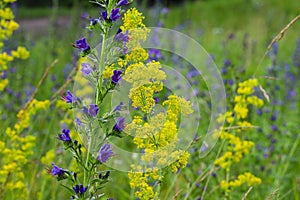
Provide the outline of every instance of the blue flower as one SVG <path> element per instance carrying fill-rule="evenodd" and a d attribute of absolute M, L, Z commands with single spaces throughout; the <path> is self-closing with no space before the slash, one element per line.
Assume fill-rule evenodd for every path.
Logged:
<path fill-rule="evenodd" d="M 103 19 L 106 20 L 107 18 L 107 11 L 102 11 L 104 12 L 100 12 L 102 13 L 100 14 Z"/>
<path fill-rule="evenodd" d="M 127 29 L 126 32 L 123 34 L 121 30 L 122 29 L 119 29 L 114 38 L 114 40 L 122 42 L 126 44 L 129 40 L 128 31 Z"/>
<path fill-rule="evenodd" d="M 164 7 L 161 11 L 162 14 L 164 15 L 168 13 L 169 11 L 170 10 L 166 7 Z"/>
<path fill-rule="evenodd" d="M 148 50 L 149 58 L 149 60 L 153 60 L 157 61 L 161 59 L 163 57 L 160 50 L 152 48 Z"/>
<path fill-rule="evenodd" d="M 53 163 L 52 164 L 51 174 L 55 176 L 56 175 L 60 176 L 64 174 L 64 170 L 61 168 L 60 168 Z"/>
<path fill-rule="evenodd" d="M 90 64 L 88 63 L 84 63 L 80 64 L 82 65 L 81 71 L 83 74 L 85 76 L 89 75 L 93 70 L 90 66 Z"/>
<path fill-rule="evenodd" d="M 90 26 L 94 26 L 98 24 L 99 22 L 100 24 L 100 20 L 98 19 L 91 18 L 90 21 Z"/>
<path fill-rule="evenodd" d="M 81 126 L 82 124 L 81 120 L 77 117 L 75 120 L 76 125 Z"/>
<path fill-rule="evenodd" d="M 117 84 L 121 79 L 121 77 L 122 71 L 120 70 L 114 70 L 112 78 L 112 82 L 113 84 Z"/>
<path fill-rule="evenodd" d="M 98 155 L 97 160 L 98 160 L 103 163 L 105 163 L 112 155 L 113 157 L 113 152 L 111 148 L 110 144 L 104 144 L 100 149 L 98 153 Z"/>
<path fill-rule="evenodd" d="M 117 4 L 117 6 L 121 6 L 128 5 L 130 2 L 127 0 L 120 0 Z"/>
<path fill-rule="evenodd" d="M 118 8 L 114 9 L 113 8 L 111 12 L 110 19 L 113 21 L 117 21 L 120 17 L 120 9 Z"/>
<path fill-rule="evenodd" d="M 86 192 L 87 188 L 88 187 L 84 187 L 81 183 L 81 185 L 75 185 L 73 188 L 74 192 L 77 194 L 82 195 Z"/>
<path fill-rule="evenodd" d="M 88 111 L 89 115 L 93 117 L 97 117 L 96 116 L 98 113 L 99 109 L 97 105 L 93 104 L 91 104 Z"/>
<path fill-rule="evenodd" d="M 82 50 L 82 51 L 86 51 L 90 49 L 89 45 L 87 44 L 86 39 L 84 36 L 83 38 L 76 41 L 76 47 Z"/>
<path fill-rule="evenodd" d="M 68 129 L 63 129 L 62 132 L 62 134 L 59 134 L 58 137 L 60 140 L 69 142 L 70 140 L 71 142 L 70 134 L 70 130 Z"/>
<path fill-rule="evenodd" d="M 67 94 L 64 98 L 64 99 L 66 102 L 67 103 L 72 103 L 76 101 L 76 98 L 68 89 Z"/>
<path fill-rule="evenodd" d="M 123 102 L 120 102 L 119 105 L 116 106 L 113 110 L 113 112 L 120 111 L 121 111 L 123 106 L 124 106 Z"/>
<path fill-rule="evenodd" d="M 118 117 L 117 121 L 114 126 L 113 129 L 114 131 L 121 132 L 124 130 L 125 126 L 125 118 L 123 117 Z"/>

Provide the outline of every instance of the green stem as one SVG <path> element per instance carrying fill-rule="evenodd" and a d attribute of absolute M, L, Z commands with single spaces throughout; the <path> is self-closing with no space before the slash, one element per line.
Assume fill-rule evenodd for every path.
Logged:
<path fill-rule="evenodd" d="M 88 185 L 87 181 L 89 180 L 89 177 L 87 177 L 89 173 L 89 169 L 90 170 L 88 165 L 89 165 L 90 154 L 91 150 L 92 142 L 92 128 L 90 123 L 89 125 L 89 136 L 90 138 L 87 152 L 87 156 L 85 164 L 84 175 L 84 185 L 86 186 Z"/>
<path fill-rule="evenodd" d="M 97 87 L 96 98 L 96 105 L 101 106 L 99 105 L 99 101 L 101 102 L 103 101 L 103 97 L 102 96 L 100 100 L 100 95 L 102 92 L 102 82 L 103 82 L 102 78 L 102 74 L 105 66 L 104 67 L 105 61 L 105 51 L 106 43 L 108 32 L 108 28 L 106 28 L 102 36 L 103 38 L 101 50 L 101 54 L 99 66 L 99 74 L 100 74 Z M 90 123 L 89 128 L 89 143 L 87 151 L 87 156 L 85 164 L 85 166 L 88 170 L 85 169 L 84 172 L 84 183 L 86 187 L 90 178 L 91 173 L 90 173 L 89 162 L 93 140 L 93 133 L 92 128 Z"/>
<path fill-rule="evenodd" d="M 105 65 L 104 67 L 105 60 L 104 57 L 104 53 L 106 45 L 107 35 L 108 30 L 106 27 L 106 31 L 105 29 L 102 39 L 103 38 L 101 50 L 101 54 L 99 66 L 99 72 L 100 76 L 98 81 L 96 97 L 96 105 L 101 106 L 99 105 L 100 95 L 102 91 L 102 81 L 103 83 L 102 76 Z"/>
<path fill-rule="evenodd" d="M 208 184 L 211 178 L 211 176 L 209 176 L 206 182 L 204 187 L 205 189 L 202 194 L 201 199 L 204 199 L 205 193 L 207 189 Z M 218 152 L 215 161 L 218 157 L 219 158 L 220 155 L 225 144 L 225 140 L 223 140 L 221 144 L 219 150 L 218 148 Z M 215 168 L 215 164 L 212 168 L 212 170 L 213 172 Z"/>

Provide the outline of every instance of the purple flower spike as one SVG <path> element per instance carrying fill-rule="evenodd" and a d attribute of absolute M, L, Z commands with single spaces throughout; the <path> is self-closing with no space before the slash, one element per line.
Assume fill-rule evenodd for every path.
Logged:
<path fill-rule="evenodd" d="M 62 140 L 63 141 L 70 142 L 71 141 L 70 134 L 70 130 L 68 129 L 63 129 L 62 132 L 63 133 L 58 135 L 58 139 Z"/>
<path fill-rule="evenodd" d="M 82 195 L 86 192 L 87 188 L 88 187 L 84 187 L 81 183 L 81 185 L 75 185 L 73 188 L 74 192 L 77 194 Z"/>
<path fill-rule="evenodd" d="M 117 6 L 121 6 L 128 5 L 130 2 L 127 0 L 120 0 L 117 4 Z"/>
<path fill-rule="evenodd" d="M 72 103 L 76 101 L 76 98 L 68 89 L 67 94 L 64 98 L 64 99 L 66 102 L 67 103 Z"/>
<path fill-rule="evenodd" d="M 111 151 L 111 147 L 110 144 L 104 144 L 100 149 L 98 153 L 98 155 L 97 160 L 98 160 L 103 163 L 105 163 L 110 157 L 114 155 L 112 149 Z"/>
<path fill-rule="evenodd" d="M 114 131 L 121 132 L 124 130 L 125 126 L 125 118 L 123 117 L 118 117 L 117 121 L 113 128 Z"/>
<path fill-rule="evenodd" d="M 97 116 L 99 109 L 97 105 L 93 104 L 91 104 L 89 109 L 88 112 L 90 116 L 95 117 Z"/>
<path fill-rule="evenodd" d="M 120 81 L 122 77 L 121 78 L 122 71 L 120 70 L 114 70 L 112 78 L 112 83 L 116 84 Z"/>
<path fill-rule="evenodd" d="M 89 49 L 90 48 L 86 41 L 86 39 L 84 36 L 83 38 L 76 41 L 76 47 L 82 50 L 83 51 L 85 51 Z"/>
<path fill-rule="evenodd" d="M 85 76 L 89 75 L 93 70 L 90 66 L 90 64 L 88 63 L 84 63 L 80 64 L 82 65 L 81 71 L 83 74 Z"/>
<path fill-rule="evenodd" d="M 51 174 L 55 176 L 56 175 L 58 175 L 59 176 L 64 174 L 64 170 L 61 168 L 60 168 L 53 163 L 52 164 Z"/>
<path fill-rule="evenodd" d="M 118 8 L 114 9 L 113 8 L 111 12 L 110 19 L 113 21 L 117 21 L 120 17 L 120 9 Z"/>

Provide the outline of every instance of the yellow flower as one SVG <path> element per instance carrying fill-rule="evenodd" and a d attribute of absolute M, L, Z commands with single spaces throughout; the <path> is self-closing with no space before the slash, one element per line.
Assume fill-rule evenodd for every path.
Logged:
<path fill-rule="evenodd" d="M 123 26 L 122 24 L 121 29 L 124 33 L 127 29 L 128 30 L 139 28 L 142 28 L 146 26 L 143 23 L 144 16 L 135 8 L 131 8 L 124 14 L 123 21 Z"/>
<path fill-rule="evenodd" d="M 8 79 L 2 79 L 4 80 L 0 80 L 0 91 L 3 91 L 5 89 L 9 82 Z"/>
<path fill-rule="evenodd" d="M 105 68 L 105 70 L 103 72 L 103 77 L 104 79 L 109 78 L 111 78 L 113 75 L 113 71 L 115 70 L 114 66 L 116 65 L 113 64 Z"/>
<path fill-rule="evenodd" d="M 13 57 L 25 60 L 26 59 L 28 58 L 30 54 L 29 51 L 25 50 L 27 49 L 23 47 L 18 47 L 16 51 L 12 51 L 11 53 Z"/>

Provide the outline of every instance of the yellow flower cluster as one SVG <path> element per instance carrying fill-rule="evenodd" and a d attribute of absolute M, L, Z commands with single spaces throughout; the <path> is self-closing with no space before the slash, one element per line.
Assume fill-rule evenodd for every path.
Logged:
<path fill-rule="evenodd" d="M 25 199 L 27 196 L 27 188 L 24 182 L 24 174 L 22 171 L 23 167 L 28 163 L 28 157 L 32 155 L 33 151 L 32 149 L 35 145 L 36 138 L 31 135 L 22 136 L 21 134 L 24 129 L 29 127 L 30 120 L 31 116 L 35 115 L 38 110 L 44 110 L 48 108 L 50 103 L 48 100 L 44 101 L 38 101 L 34 99 L 28 105 L 26 109 L 20 111 L 17 115 L 18 121 L 13 128 L 8 127 L 5 133 L 4 140 L 0 142 L 0 185 L 6 182 L 6 187 L 4 193 L 14 192 L 14 196 L 19 199 Z"/>
<path fill-rule="evenodd" d="M 128 30 L 129 38 L 127 46 L 130 51 L 123 60 L 118 60 L 118 65 L 122 67 L 128 65 L 122 78 L 127 82 L 132 84 L 129 95 L 132 102 L 132 106 L 139 107 L 147 119 L 146 120 L 139 115 L 134 116 L 132 122 L 126 125 L 125 132 L 134 137 L 133 141 L 137 146 L 138 149 L 143 149 L 144 153 L 141 158 L 144 163 L 139 166 L 132 166 L 132 170 L 128 175 L 130 179 L 130 187 L 136 190 L 135 194 L 137 198 L 146 200 L 158 198 L 158 193 L 154 191 L 154 187 L 149 185 L 149 182 L 160 182 L 162 177 L 160 168 L 167 166 L 172 172 L 177 172 L 179 168 L 185 167 L 188 161 L 189 153 L 177 148 L 178 140 L 178 130 L 177 123 L 179 118 L 190 114 L 193 112 L 191 103 L 182 98 L 175 95 L 169 96 L 167 100 L 163 102 L 162 106 L 166 107 L 166 113 L 154 113 L 153 109 L 155 105 L 154 93 L 162 91 L 163 87 L 163 82 L 166 78 L 165 72 L 161 70 L 161 63 L 154 61 L 144 64 L 149 57 L 147 51 L 141 47 L 140 42 L 145 40 L 149 31 L 145 26 L 142 21 L 144 17 L 134 8 L 127 11 L 123 19 L 124 24 L 121 28 L 124 34 Z M 149 168 L 149 166 L 157 166 L 154 168 Z"/>
<path fill-rule="evenodd" d="M 18 47 L 17 50 L 14 50 L 8 53 L 7 52 L 3 52 L 3 49 L 4 41 L 9 39 L 9 38 L 15 30 L 19 28 L 19 26 L 14 20 L 14 15 L 10 8 L 6 7 L 8 3 L 12 3 L 16 0 L 5 0 L 0 2 L 0 55 L 0 76 L 3 72 L 3 71 L 8 69 L 8 63 L 13 61 L 15 58 L 22 59 L 27 59 L 29 56 L 29 52 L 23 47 Z M 9 83 L 8 79 L 1 79 L 0 82 L 0 91 L 3 91 Z"/>
<path fill-rule="evenodd" d="M 254 92 L 254 88 L 258 86 L 258 82 L 257 79 L 250 79 L 239 84 L 239 86 L 237 90 L 238 95 L 235 97 L 234 102 L 235 102 L 234 111 L 235 112 L 238 119 L 245 119 L 247 116 L 249 111 L 248 109 L 248 105 L 251 104 L 257 107 L 262 107 L 263 105 L 264 104 L 262 99 L 260 99 L 256 96 L 252 95 Z M 253 96 L 248 96 L 251 95 Z"/>
<path fill-rule="evenodd" d="M 21 109 L 17 115 L 17 116 L 19 120 L 14 126 L 14 129 L 19 133 L 25 129 L 25 128 L 29 127 L 30 119 L 31 116 L 36 114 L 37 111 L 41 110 L 45 110 L 49 107 L 50 103 L 50 101 L 48 100 L 43 101 L 39 101 L 35 99 L 33 99 L 28 105 L 26 109 L 26 110 Z"/>
<path fill-rule="evenodd" d="M 116 65 L 113 64 L 111 65 L 106 67 L 104 71 L 103 70 L 103 75 L 102 75 L 104 79 L 111 78 L 113 75 L 113 71 L 115 70 L 114 66 Z"/>
<path fill-rule="evenodd" d="M 128 35 L 130 39 L 128 43 L 126 44 L 127 48 L 131 51 L 138 49 L 139 52 L 133 53 L 136 54 L 141 55 L 141 58 L 139 58 L 135 56 L 136 59 L 139 59 L 145 58 L 145 54 L 143 54 L 143 50 L 140 45 L 140 41 L 145 41 L 150 30 L 146 28 L 144 24 L 143 23 L 144 16 L 135 8 L 130 8 L 124 15 L 123 20 L 123 24 L 120 28 L 124 34 L 127 30 L 128 31 Z M 129 54 L 129 57 L 133 56 Z"/>
<path fill-rule="evenodd" d="M 255 88 L 259 85 L 257 79 L 250 79 L 240 83 L 237 90 L 237 96 L 235 96 L 233 109 L 228 111 L 217 119 L 218 122 L 223 122 L 224 120 L 231 125 L 235 125 L 239 128 L 236 129 L 232 129 L 232 133 L 234 130 L 238 133 L 246 129 L 252 128 L 253 126 L 250 122 L 246 121 L 249 112 L 248 107 L 250 104 L 259 107 L 263 106 L 264 102 L 256 96 L 254 94 Z M 244 155 L 249 154 L 250 150 L 255 144 L 251 141 L 243 140 L 239 137 L 231 133 L 221 130 L 218 135 L 220 135 L 220 139 L 227 142 L 226 150 L 220 157 L 215 160 L 214 164 L 226 170 L 226 173 L 230 173 L 231 164 L 240 162 Z M 237 180 L 231 181 L 225 180 L 221 181 L 221 186 L 226 192 L 230 192 L 229 187 L 237 187 L 241 185 L 247 181 L 248 185 L 260 184 L 261 180 L 249 173 L 244 173 L 246 174 L 239 175 Z"/>
<path fill-rule="evenodd" d="M 123 26 L 122 24 L 121 29 L 124 33 L 127 30 L 131 30 L 139 28 L 145 28 L 145 25 L 143 24 L 143 20 L 145 17 L 135 8 L 131 8 L 124 14 L 123 21 Z"/>
<path fill-rule="evenodd" d="M 144 173 L 144 171 L 140 171 L 143 169 L 142 166 L 136 166 L 132 165 L 133 170 L 128 173 L 128 176 L 130 180 L 130 187 L 134 189 L 139 189 L 135 192 L 135 196 L 141 200 L 158 199 L 158 193 L 153 191 L 153 187 L 148 184 L 148 182 L 152 180 L 153 181 L 161 180 L 163 178 L 160 174 L 159 176 L 159 171 L 157 167 L 151 168 L 147 168 Z"/>
<path fill-rule="evenodd" d="M 233 187 L 238 187 L 244 184 L 246 182 L 248 187 L 261 184 L 261 179 L 253 175 L 249 172 L 246 172 L 246 173 L 239 175 L 237 179 L 229 182 L 224 181 L 221 181 L 221 188 L 225 190 L 230 191 L 230 188 Z"/>
<path fill-rule="evenodd" d="M 249 95 L 253 93 L 254 91 L 254 89 L 257 85 L 258 87 L 258 80 L 256 79 L 250 79 L 248 80 L 247 80 L 243 82 L 239 83 L 237 91 L 238 94 L 243 95 Z"/>
<path fill-rule="evenodd" d="M 228 140 L 228 142 L 229 146 L 227 147 L 228 149 L 222 156 L 215 160 L 214 164 L 229 171 L 229 169 L 232 164 L 232 163 L 236 163 L 240 162 L 240 161 L 244 155 L 248 154 L 250 149 L 254 146 L 254 143 L 250 141 L 242 141 L 239 137 L 235 136 L 234 135 L 227 132 L 221 132 L 220 137 L 220 139 L 224 140 Z"/>
<path fill-rule="evenodd" d="M 153 62 L 150 62 L 145 65 L 142 63 L 136 63 L 131 65 L 127 68 L 125 76 L 123 76 L 123 79 L 130 83 L 133 83 L 133 88 L 138 88 L 138 87 L 150 84 L 153 85 L 153 84 L 157 84 L 161 85 L 161 81 L 165 80 L 166 78 L 166 74 L 161 70 L 161 66 L 159 62 L 151 61 Z"/>

